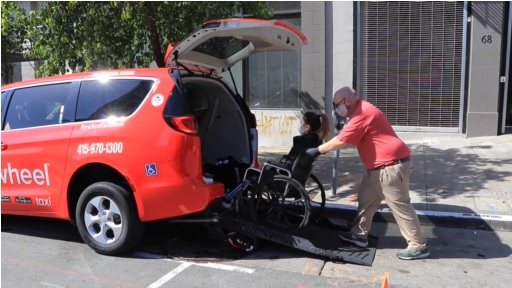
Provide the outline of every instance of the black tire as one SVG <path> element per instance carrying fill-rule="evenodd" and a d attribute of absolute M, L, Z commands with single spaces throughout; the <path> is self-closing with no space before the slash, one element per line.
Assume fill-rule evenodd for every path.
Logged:
<path fill-rule="evenodd" d="M 306 192 L 311 200 L 317 196 L 319 192 L 320 194 L 320 206 L 318 209 L 314 209 L 311 214 L 310 219 L 314 221 L 315 220 L 320 217 L 322 213 L 325 206 L 326 200 L 326 196 L 324 187 L 317 177 L 313 174 L 311 172 L 310 176 L 306 182 L 305 187 Z"/>
<path fill-rule="evenodd" d="M 113 183 L 107 182 L 99 182 L 91 185 L 84 190 L 77 203 L 76 216 L 76 221 L 79 232 L 84 242 L 96 252 L 100 254 L 109 255 L 117 255 L 125 252 L 129 250 L 139 243 L 144 233 L 144 225 L 139 219 L 134 199 L 132 194 L 124 188 Z"/>
<path fill-rule="evenodd" d="M 306 226 L 309 222 L 311 206 L 310 205 L 310 200 L 303 186 L 297 181 L 287 176 L 281 175 L 276 176 L 257 186 L 252 195 L 251 204 L 252 218 L 254 222 L 262 224 L 268 223 L 272 226 L 285 230 L 289 232 L 294 232 Z"/>

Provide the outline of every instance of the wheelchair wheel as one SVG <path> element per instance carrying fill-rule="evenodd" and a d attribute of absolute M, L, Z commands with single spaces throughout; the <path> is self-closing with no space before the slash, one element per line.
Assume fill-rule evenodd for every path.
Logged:
<path fill-rule="evenodd" d="M 251 199 L 252 213 L 251 218 L 257 223 L 266 224 L 283 229 L 289 232 L 294 232 L 308 224 L 311 210 L 310 200 L 303 186 L 297 181 L 287 176 L 281 175 L 277 175 L 260 184 L 253 194 Z"/>
<path fill-rule="evenodd" d="M 326 197 L 325 190 L 322 184 L 319 180 L 315 175 L 311 173 L 304 186 L 309 198 L 312 202 L 319 202 L 320 206 L 319 208 L 312 211 L 310 219 L 314 220 L 318 218 L 322 213 L 325 206 L 326 201 Z M 313 201 L 314 198 L 317 201 Z"/>

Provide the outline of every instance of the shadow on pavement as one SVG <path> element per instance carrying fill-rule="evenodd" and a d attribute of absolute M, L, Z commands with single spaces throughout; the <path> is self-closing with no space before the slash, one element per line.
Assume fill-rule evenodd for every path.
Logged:
<path fill-rule="evenodd" d="M 431 254 L 430 259 L 479 259 L 483 260 L 487 259 L 504 258 L 508 258 L 512 253 L 510 245 L 503 243 L 499 236 L 496 232 L 488 230 L 457 228 L 452 228 L 432 226 L 423 226 L 427 237 L 427 241 Z M 379 237 L 378 249 L 404 249 L 407 245 L 403 237 L 399 236 L 394 233 L 390 236 L 388 235 L 391 223 L 380 223 L 382 227 L 374 227 L 371 234 Z"/>

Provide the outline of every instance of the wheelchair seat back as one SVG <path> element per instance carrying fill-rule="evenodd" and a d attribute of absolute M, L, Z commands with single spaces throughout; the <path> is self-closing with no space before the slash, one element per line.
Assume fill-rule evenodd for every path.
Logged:
<path fill-rule="evenodd" d="M 304 186 L 311 173 L 313 167 L 313 163 L 316 159 L 309 156 L 309 155 L 305 154 L 305 151 L 301 151 L 293 163 L 292 167 L 291 168 L 291 178 L 292 178 L 296 180 Z"/>
<path fill-rule="evenodd" d="M 299 153 L 299 154 L 291 164 L 282 162 L 278 163 L 270 161 L 265 163 L 262 168 L 262 170 L 252 169 L 259 172 L 256 177 L 252 175 L 252 181 L 256 180 L 258 183 L 270 179 L 275 175 L 284 175 L 294 179 L 304 186 L 310 176 L 313 167 L 313 163 L 316 159 L 309 156 L 310 155 L 305 154 L 305 150 Z M 244 179 L 248 179 L 252 173 L 246 173 Z"/>

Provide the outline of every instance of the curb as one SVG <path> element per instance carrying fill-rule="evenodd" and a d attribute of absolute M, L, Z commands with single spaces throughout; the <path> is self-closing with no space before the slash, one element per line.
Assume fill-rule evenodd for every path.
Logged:
<path fill-rule="evenodd" d="M 508 215 L 495 215 L 489 214 L 467 213 L 448 212 L 416 210 L 421 225 L 441 227 L 469 229 L 490 230 L 495 231 L 512 232 L 512 216 Z M 322 214 L 325 218 L 340 220 L 344 221 L 348 223 L 357 216 L 357 207 L 340 204 L 331 204 L 327 203 Z M 383 222 L 396 223 L 390 208 L 379 208 L 375 214 L 373 221 Z"/>

